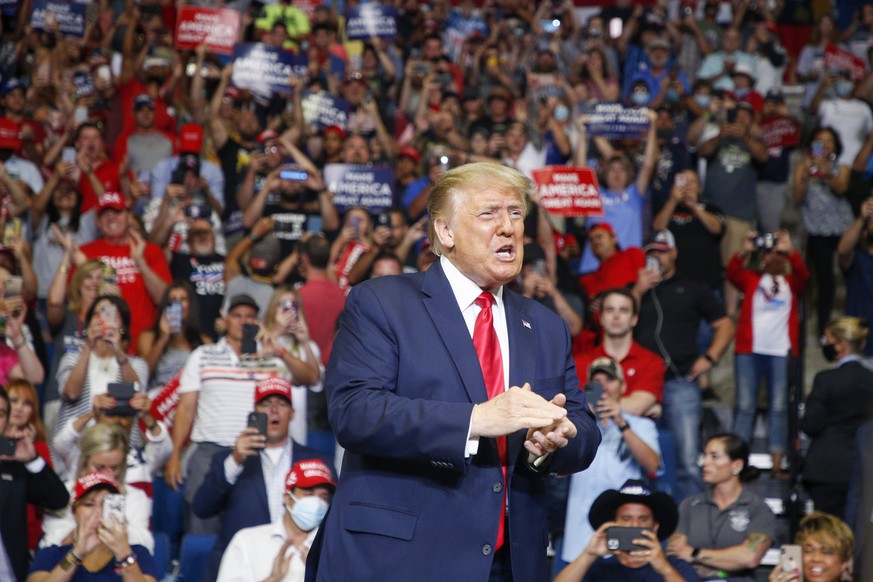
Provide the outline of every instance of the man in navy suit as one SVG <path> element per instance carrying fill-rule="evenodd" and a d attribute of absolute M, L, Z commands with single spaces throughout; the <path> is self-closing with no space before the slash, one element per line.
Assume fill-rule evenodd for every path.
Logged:
<path fill-rule="evenodd" d="M 531 582 L 547 579 L 547 536 L 544 479 L 548 473 L 570 474 L 587 468 L 595 454 L 601 435 L 579 389 L 566 323 L 546 308 L 509 291 L 504 285 L 517 277 L 522 266 L 523 232 L 530 181 L 518 172 L 495 164 L 469 164 L 447 172 L 432 189 L 428 203 L 431 245 L 441 258 L 425 274 L 379 278 L 354 287 L 348 298 L 326 375 L 329 420 L 346 453 L 336 495 L 309 556 L 307 579 L 331 581 L 513 580 Z M 491 349 L 480 347 L 485 336 Z"/>
<path fill-rule="evenodd" d="M 289 437 L 289 426 L 294 414 L 291 402 L 291 384 L 286 378 L 273 377 L 257 381 L 255 388 L 255 411 L 267 415 L 266 435 L 260 434 L 256 428 L 248 427 L 239 436 L 232 451 L 221 451 L 214 456 L 209 470 L 194 499 L 193 511 L 201 520 L 222 514 L 221 528 L 207 568 L 203 575 L 205 581 L 215 580 L 224 550 L 235 534 L 241 529 L 271 523 L 281 519 L 285 511 L 283 497 L 285 490 L 285 478 L 293 464 L 301 460 L 317 458 L 333 468 L 332 460 L 321 453 L 298 444 Z"/>

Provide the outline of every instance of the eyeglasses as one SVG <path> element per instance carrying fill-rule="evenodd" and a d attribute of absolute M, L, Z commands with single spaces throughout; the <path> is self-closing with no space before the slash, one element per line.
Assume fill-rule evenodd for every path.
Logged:
<path fill-rule="evenodd" d="M 213 234 L 212 231 L 206 230 L 196 229 L 192 229 L 194 230 L 189 230 L 189 237 L 194 238 L 205 238 L 210 236 Z"/>
<path fill-rule="evenodd" d="M 279 148 L 275 146 L 271 146 L 267 147 L 264 147 L 263 150 L 264 154 L 275 154 L 279 152 Z"/>

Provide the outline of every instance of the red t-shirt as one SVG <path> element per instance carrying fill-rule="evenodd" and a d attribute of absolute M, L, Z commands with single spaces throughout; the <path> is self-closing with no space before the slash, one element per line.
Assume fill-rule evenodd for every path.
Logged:
<path fill-rule="evenodd" d="M 311 339 L 315 342 L 321 352 L 322 362 L 326 365 L 329 358 L 336 329 L 337 320 L 343 311 L 346 297 L 339 285 L 332 281 L 324 280 L 310 280 L 298 289 L 302 300 L 306 319 L 310 332 Z"/>
<path fill-rule="evenodd" d="M 590 300 L 594 298 L 600 293 L 608 289 L 625 287 L 636 282 L 638 277 L 638 271 L 645 266 L 645 255 L 641 249 L 635 247 L 631 247 L 625 250 L 618 250 L 611 256 L 601 263 L 600 267 L 595 271 L 579 278 Z"/>
<path fill-rule="evenodd" d="M 105 159 L 92 169 L 105 191 L 120 191 L 120 181 L 119 166 L 113 162 Z M 82 172 L 79 181 L 79 189 L 82 195 L 82 199 L 81 212 L 85 212 L 97 206 L 97 196 L 89 178 Z"/>
<path fill-rule="evenodd" d="M 665 372 L 665 367 L 662 358 L 633 341 L 631 347 L 624 359 L 618 361 L 623 369 L 627 390 L 623 396 L 627 396 L 636 391 L 646 391 L 654 395 L 659 403 L 662 401 L 663 383 Z M 592 361 L 599 357 L 613 357 L 606 353 L 602 343 L 591 351 L 574 356 L 580 381 L 580 388 L 584 388 L 587 378 L 588 369 Z"/>
<path fill-rule="evenodd" d="M 122 134 L 128 134 L 136 129 L 136 125 L 133 115 L 133 104 L 136 97 L 141 94 L 147 93 L 147 86 L 134 77 L 119 87 L 119 106 L 122 117 Z M 155 107 L 154 129 L 175 135 L 176 131 L 176 118 L 165 101 L 161 99 L 154 99 Z"/>
<path fill-rule="evenodd" d="M 121 294 L 130 307 L 131 315 L 130 344 L 128 352 L 136 353 L 137 340 L 141 332 L 152 325 L 156 316 L 156 307 L 149 295 L 140 272 L 130 255 L 130 245 L 112 245 L 102 238 L 81 247 L 81 251 L 90 259 L 98 259 L 115 269 Z M 145 260 L 153 271 L 168 284 L 172 282 L 172 276 L 160 246 L 146 242 Z"/>

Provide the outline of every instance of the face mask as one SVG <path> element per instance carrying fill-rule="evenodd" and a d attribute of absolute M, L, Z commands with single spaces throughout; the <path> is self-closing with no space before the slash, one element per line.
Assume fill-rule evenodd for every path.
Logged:
<path fill-rule="evenodd" d="M 710 97 L 707 95 L 695 95 L 694 98 L 697 103 L 701 108 L 705 109 L 709 107 L 710 101 Z"/>
<path fill-rule="evenodd" d="M 739 98 L 741 98 L 746 96 L 751 92 L 750 88 L 736 88 L 734 92 L 735 96 Z"/>
<path fill-rule="evenodd" d="M 643 106 L 648 104 L 650 99 L 648 91 L 642 91 L 638 92 L 636 91 L 632 93 L 631 100 L 634 105 L 639 106 Z"/>
<path fill-rule="evenodd" d="M 829 362 L 834 362 L 837 358 L 837 354 L 835 344 L 828 343 L 821 346 L 823 357 Z"/>
<path fill-rule="evenodd" d="M 851 95 L 854 88 L 854 84 L 848 80 L 842 79 L 837 82 L 835 86 L 835 90 L 836 94 L 840 97 L 847 97 Z"/>
<path fill-rule="evenodd" d="M 569 110 L 564 104 L 560 104 L 555 107 L 553 112 L 553 116 L 556 121 L 562 122 L 568 119 L 569 115 Z"/>
<path fill-rule="evenodd" d="M 321 498 L 315 495 L 298 498 L 291 495 L 295 502 L 293 507 L 286 506 L 291 518 L 300 529 L 308 532 L 319 526 L 323 519 L 328 509 L 328 504 Z"/>

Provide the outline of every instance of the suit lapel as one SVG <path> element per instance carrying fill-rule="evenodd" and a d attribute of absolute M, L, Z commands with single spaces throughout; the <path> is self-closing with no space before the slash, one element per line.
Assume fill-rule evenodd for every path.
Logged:
<path fill-rule="evenodd" d="M 479 361 L 474 348 L 471 337 L 450 285 L 437 260 L 425 274 L 422 289 L 424 296 L 423 303 L 457 370 L 471 402 L 480 403 L 487 400 L 487 395 Z"/>
<path fill-rule="evenodd" d="M 534 382 L 536 368 L 536 337 L 532 326 L 531 319 L 527 314 L 520 296 L 504 287 L 503 297 L 509 342 L 510 365 L 509 374 L 509 386 L 521 386 L 526 382 Z M 522 450 L 526 432 L 522 430 L 508 436 L 507 443 L 507 456 L 511 464 L 515 462 Z"/>

